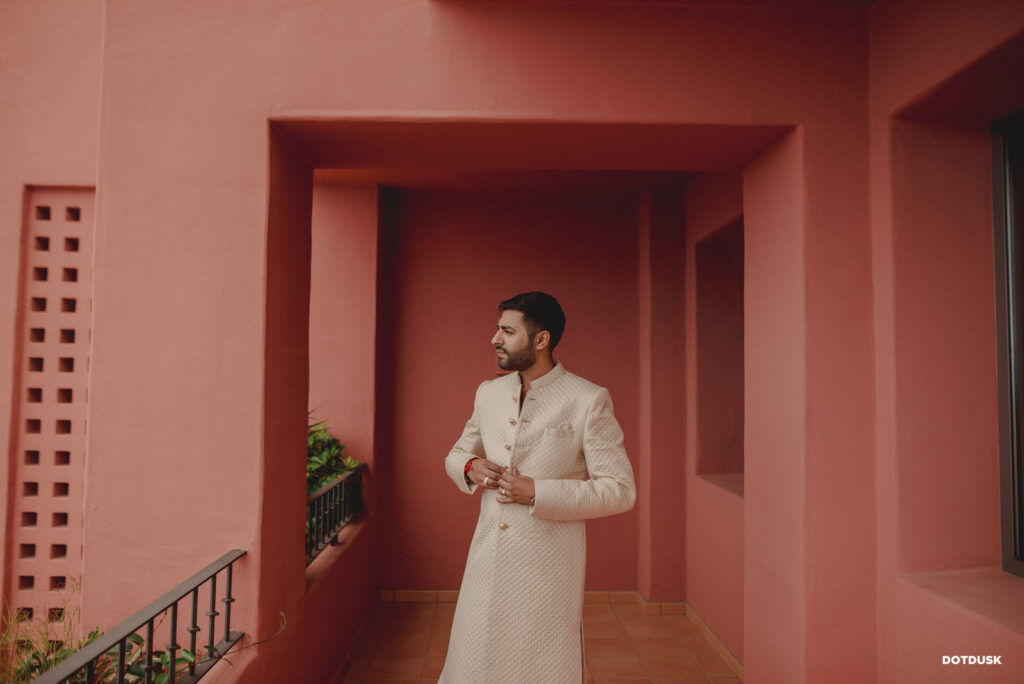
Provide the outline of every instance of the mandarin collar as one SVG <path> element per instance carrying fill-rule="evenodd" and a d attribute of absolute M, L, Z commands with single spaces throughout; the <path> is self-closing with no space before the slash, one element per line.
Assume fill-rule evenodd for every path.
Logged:
<path fill-rule="evenodd" d="M 566 371 L 560 361 L 556 361 L 552 369 L 540 377 L 535 379 L 531 382 L 530 389 L 539 389 L 548 385 L 554 382 L 566 374 Z M 519 386 L 523 385 L 521 376 L 517 371 L 516 375 Z"/>

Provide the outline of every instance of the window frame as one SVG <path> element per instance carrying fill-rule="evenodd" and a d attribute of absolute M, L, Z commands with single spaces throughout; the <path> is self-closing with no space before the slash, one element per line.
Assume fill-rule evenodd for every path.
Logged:
<path fill-rule="evenodd" d="M 1024 226 L 1024 195 L 1019 189 L 1024 186 L 1018 179 L 1016 191 L 1012 181 L 1024 176 L 1024 109 L 996 122 L 992 128 L 993 231 L 998 367 L 1000 468 L 1000 490 L 1002 569 L 1009 573 L 1024 578 L 1024 432 L 1024 326 Z M 1010 145 L 1015 144 L 1018 149 L 1011 154 Z"/>

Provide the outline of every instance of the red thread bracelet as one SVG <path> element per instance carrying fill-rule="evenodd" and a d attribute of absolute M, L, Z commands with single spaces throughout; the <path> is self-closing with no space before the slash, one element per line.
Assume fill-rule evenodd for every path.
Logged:
<path fill-rule="evenodd" d="M 472 463 L 480 457 L 473 457 L 467 461 L 464 467 L 464 477 L 468 485 L 473 483 L 472 482 L 469 477 L 469 473 L 472 467 Z"/>

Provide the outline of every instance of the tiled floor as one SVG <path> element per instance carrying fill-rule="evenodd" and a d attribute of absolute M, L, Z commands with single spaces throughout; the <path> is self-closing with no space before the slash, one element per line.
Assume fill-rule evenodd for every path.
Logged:
<path fill-rule="evenodd" d="M 723 684 L 739 682 L 713 648 L 694 628 L 685 615 L 647 614 L 642 604 L 589 604 L 584 606 L 584 630 L 588 680 L 601 684 L 614 682 L 619 683 L 683 682 Z M 455 603 L 382 603 L 378 607 L 358 645 L 345 677 L 344 682 L 388 681 L 393 682 L 435 682 L 443 668 Z"/>

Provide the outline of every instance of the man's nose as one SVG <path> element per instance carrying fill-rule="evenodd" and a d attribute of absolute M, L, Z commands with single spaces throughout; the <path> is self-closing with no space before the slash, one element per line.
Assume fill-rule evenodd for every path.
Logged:
<path fill-rule="evenodd" d="M 500 345 L 500 331 L 495 333 L 491 340 L 491 344 L 496 346 Z"/>

